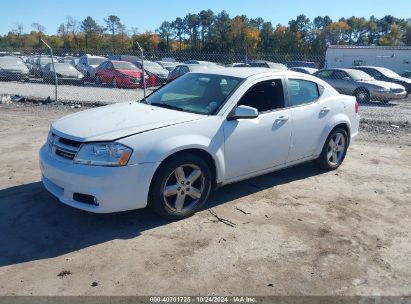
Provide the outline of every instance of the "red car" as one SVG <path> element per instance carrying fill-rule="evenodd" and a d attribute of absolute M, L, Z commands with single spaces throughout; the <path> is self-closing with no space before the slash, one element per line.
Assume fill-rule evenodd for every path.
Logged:
<path fill-rule="evenodd" d="M 100 85 L 104 83 L 109 84 L 114 88 L 122 87 L 135 88 L 140 88 L 143 86 L 142 71 L 130 62 L 122 61 L 117 61 L 109 60 L 102 63 L 97 67 L 96 74 L 95 82 Z M 155 77 L 145 74 L 146 87 L 155 86 Z"/>

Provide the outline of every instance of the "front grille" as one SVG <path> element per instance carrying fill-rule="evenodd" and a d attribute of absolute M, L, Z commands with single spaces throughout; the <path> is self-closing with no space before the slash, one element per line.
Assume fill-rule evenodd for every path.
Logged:
<path fill-rule="evenodd" d="M 73 196 L 73 200 L 77 201 L 78 202 L 90 205 L 99 206 L 99 204 L 95 198 L 94 196 L 81 193 L 74 193 Z"/>
<path fill-rule="evenodd" d="M 76 141 L 55 135 L 54 134 L 52 145 L 51 144 L 53 154 L 59 157 L 70 160 L 70 161 L 74 159 L 81 145 L 81 142 Z"/>

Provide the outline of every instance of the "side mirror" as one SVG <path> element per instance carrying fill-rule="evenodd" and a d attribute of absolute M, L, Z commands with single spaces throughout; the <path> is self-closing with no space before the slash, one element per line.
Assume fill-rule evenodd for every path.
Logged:
<path fill-rule="evenodd" d="M 258 117 L 258 110 L 255 108 L 243 105 L 241 105 L 237 107 L 236 108 L 228 117 L 227 120 L 247 119 L 253 119 Z"/>

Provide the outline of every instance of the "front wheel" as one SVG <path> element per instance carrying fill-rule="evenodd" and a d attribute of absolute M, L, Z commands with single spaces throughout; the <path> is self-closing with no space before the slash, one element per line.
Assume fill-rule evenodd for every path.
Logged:
<path fill-rule="evenodd" d="M 149 201 L 149 205 L 161 216 L 168 219 L 175 220 L 183 219 L 192 215 L 199 210 L 208 201 L 212 186 L 212 175 L 209 167 L 205 161 L 199 157 L 195 155 L 187 153 L 171 159 L 160 166 L 154 177 L 150 188 Z"/>
<path fill-rule="evenodd" d="M 325 143 L 321 154 L 318 160 L 320 167 L 326 170 L 334 170 L 338 168 L 342 163 L 346 155 L 348 147 L 348 136 L 346 131 L 342 128 L 338 127 L 331 132 L 327 139 Z"/>
<path fill-rule="evenodd" d="M 112 88 L 117 88 L 117 83 L 116 78 L 113 77 L 112 80 L 111 84 Z"/>

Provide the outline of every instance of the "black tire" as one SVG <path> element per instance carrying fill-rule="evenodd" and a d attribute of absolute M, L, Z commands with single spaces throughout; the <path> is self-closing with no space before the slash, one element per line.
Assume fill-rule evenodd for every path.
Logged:
<path fill-rule="evenodd" d="M 360 103 L 366 103 L 370 102 L 370 94 L 368 90 L 364 88 L 358 88 L 354 94 L 359 104 Z"/>
<path fill-rule="evenodd" d="M 111 81 L 111 87 L 114 88 L 118 88 L 117 83 L 117 81 L 115 77 L 113 77 Z"/>
<path fill-rule="evenodd" d="M 101 76 L 96 76 L 95 80 L 95 84 L 99 86 L 101 86 L 102 85 L 102 81 L 100 77 Z M 84 81 L 83 82 L 84 84 Z"/>
<path fill-rule="evenodd" d="M 151 183 L 149 194 L 149 206 L 159 215 L 164 218 L 172 220 L 178 220 L 186 218 L 194 214 L 202 208 L 209 198 L 212 187 L 212 173 L 208 165 L 202 158 L 190 153 L 182 153 L 170 159 L 161 165 L 156 172 Z M 193 189 L 198 181 L 203 185 L 200 198 L 190 203 L 191 197 L 186 194 L 187 200 L 188 201 L 186 207 L 179 211 L 171 206 L 170 201 L 165 197 L 164 190 L 170 178 L 174 178 L 174 173 L 176 169 L 185 166 L 194 166 L 201 171 L 202 175 L 193 184 Z M 185 188 L 190 186 L 183 184 L 183 189 L 178 188 L 178 193 L 183 194 Z M 189 170 L 185 172 L 185 179 L 188 179 L 190 172 Z M 172 202 L 174 200 L 173 196 L 170 196 Z M 180 185 L 176 178 L 176 182 L 180 187 Z M 177 198 L 175 198 L 175 202 L 177 202 Z"/>
<path fill-rule="evenodd" d="M 317 161 L 320 167 L 325 170 L 330 171 L 337 169 L 343 162 L 347 153 L 348 145 L 349 145 L 349 141 L 347 133 L 345 129 L 340 127 L 336 127 L 338 128 L 333 129 L 327 138 L 325 142 L 321 153 Z M 341 134 L 343 138 L 344 142 L 344 148 L 341 155 L 336 152 L 337 156 L 337 161 L 333 162 L 330 158 L 328 154 L 333 152 L 332 148 L 330 147 L 331 141 L 335 139 L 337 134 Z"/>

